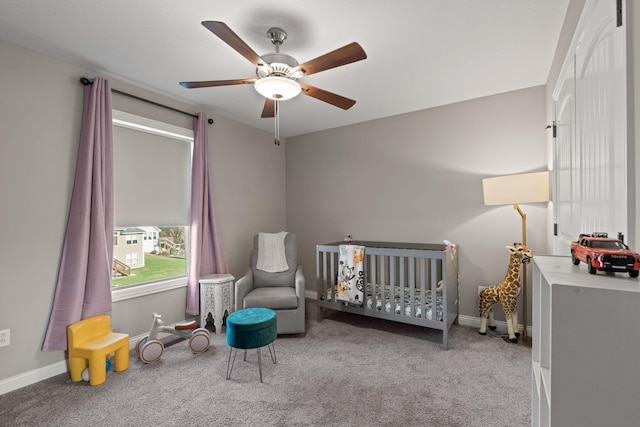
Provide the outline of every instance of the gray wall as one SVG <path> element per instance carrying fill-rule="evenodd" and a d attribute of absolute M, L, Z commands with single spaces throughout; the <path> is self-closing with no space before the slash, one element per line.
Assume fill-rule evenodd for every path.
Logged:
<path fill-rule="evenodd" d="M 290 138 L 287 147 L 287 228 L 298 234 L 300 257 L 305 268 L 308 290 L 315 290 L 315 244 L 341 240 L 349 233 L 356 239 L 407 242 L 441 242 L 444 238 L 459 245 L 461 314 L 477 317 L 477 285 L 490 286 L 502 281 L 507 271 L 509 256 L 504 246 L 521 241 L 521 218 L 512 206 L 484 206 L 481 179 L 493 176 L 547 170 L 547 156 L 545 134 L 545 87 L 539 86 L 331 130 Z M 522 205 L 528 219 L 527 244 L 537 253 L 547 253 L 546 204 Z"/>
<path fill-rule="evenodd" d="M 11 346 L 0 348 L 0 380 L 28 372 L 64 360 L 64 352 L 40 352 L 52 302 L 73 184 L 83 101 L 83 90 L 78 81 L 81 76 L 109 75 L 68 64 L 0 40 L 0 169 L 1 220 L 4 225 L 0 250 L 0 329 L 11 328 Z M 216 124 L 209 127 L 209 146 L 215 199 L 231 273 L 240 278 L 248 266 L 253 235 L 259 231 L 279 231 L 286 228 L 285 196 L 285 140 L 280 148 L 273 145 L 273 135 L 213 115 Z M 149 330 L 152 311 L 162 312 L 166 324 L 184 320 L 185 289 L 113 303 L 113 328 L 135 336 Z M 114 108 L 187 127 L 191 127 L 191 118 L 114 95 Z M 192 112 L 200 111 L 197 107 L 176 101 L 110 77 L 112 87 Z"/>

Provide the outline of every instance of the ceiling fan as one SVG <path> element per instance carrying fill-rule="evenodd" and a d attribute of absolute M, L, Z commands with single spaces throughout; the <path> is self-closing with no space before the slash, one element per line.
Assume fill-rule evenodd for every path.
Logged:
<path fill-rule="evenodd" d="M 274 27 L 268 30 L 268 35 L 275 48 L 275 53 L 268 53 L 260 56 L 224 23 L 216 21 L 205 21 L 201 24 L 243 56 L 256 67 L 257 78 L 209 81 L 187 82 L 179 82 L 182 86 L 189 89 L 194 88 L 248 84 L 253 83 L 256 90 L 266 98 L 261 117 L 265 118 L 277 116 L 277 106 L 276 101 L 291 99 L 301 93 L 346 110 L 352 107 L 357 101 L 297 81 L 302 77 L 368 58 L 360 45 L 354 42 L 333 51 L 301 64 L 293 57 L 280 51 L 280 47 L 286 39 L 287 34 L 283 29 Z"/>

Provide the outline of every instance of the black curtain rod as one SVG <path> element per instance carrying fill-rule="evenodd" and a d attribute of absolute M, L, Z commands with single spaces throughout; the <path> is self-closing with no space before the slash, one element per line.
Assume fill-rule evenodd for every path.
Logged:
<path fill-rule="evenodd" d="M 113 93 L 124 96 L 143 102 L 166 109 L 189 116 L 196 118 L 198 116 L 178 109 L 143 98 L 124 92 L 112 88 L 111 91 Z M 92 84 L 91 80 L 85 77 L 80 77 L 80 83 L 85 86 Z M 213 119 L 209 117 L 208 122 L 210 125 L 214 123 Z"/>

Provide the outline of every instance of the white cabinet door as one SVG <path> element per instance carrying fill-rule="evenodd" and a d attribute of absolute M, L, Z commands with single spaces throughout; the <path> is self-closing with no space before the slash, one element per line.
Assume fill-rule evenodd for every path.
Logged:
<path fill-rule="evenodd" d="M 558 235 L 555 246 L 556 253 L 567 255 L 570 241 L 577 239 L 579 233 L 602 231 L 614 235 L 620 232 L 626 235 L 628 227 L 627 201 L 626 83 L 625 28 L 617 26 L 616 0 L 593 0 L 586 3 L 567 59 L 555 90 L 557 137 L 554 163 L 556 168 L 554 203 Z"/>

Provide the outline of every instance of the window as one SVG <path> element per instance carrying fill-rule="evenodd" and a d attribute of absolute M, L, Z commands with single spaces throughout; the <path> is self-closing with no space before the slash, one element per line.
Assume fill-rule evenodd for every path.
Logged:
<path fill-rule="evenodd" d="M 115 206 L 114 224 L 114 263 L 112 283 L 114 301 L 186 285 L 188 259 L 190 178 L 193 131 L 114 110 L 113 117 Z"/>

